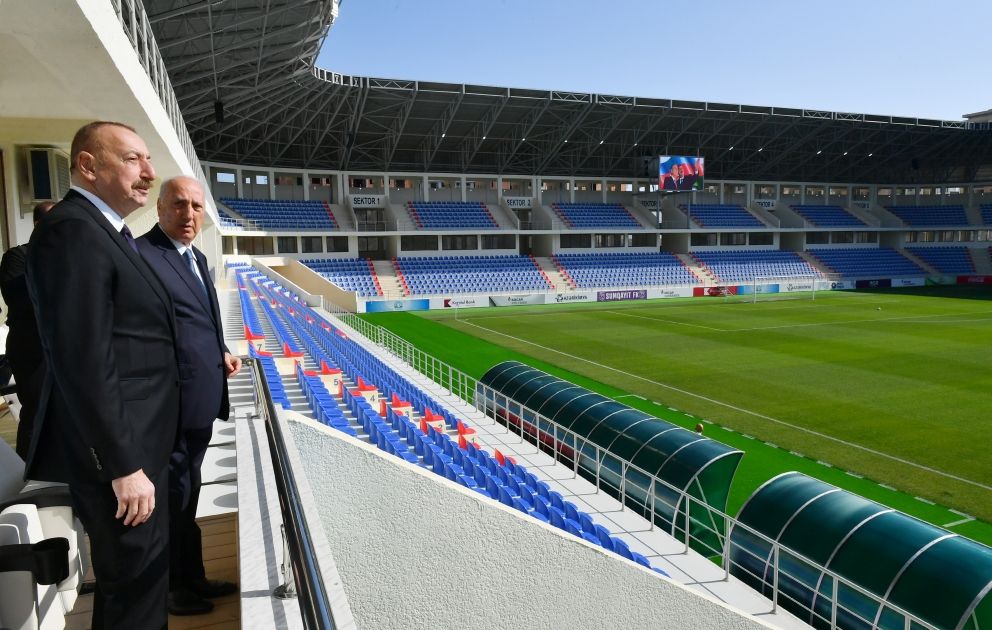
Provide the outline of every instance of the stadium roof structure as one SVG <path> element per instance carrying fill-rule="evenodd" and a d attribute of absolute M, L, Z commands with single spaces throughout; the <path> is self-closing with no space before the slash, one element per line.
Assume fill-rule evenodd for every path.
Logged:
<path fill-rule="evenodd" d="M 144 0 L 156 39 L 201 160 L 273 167 L 379 172 L 422 172 L 589 177 L 645 177 L 648 158 L 661 154 L 706 156 L 708 178 L 736 180 L 856 182 L 860 183 L 971 182 L 983 165 L 992 164 L 992 130 L 988 124 L 802 109 L 352 76 L 315 67 L 316 56 L 337 14 L 339 0 Z"/>
<path fill-rule="evenodd" d="M 730 485 L 744 452 L 675 425 L 517 361 L 504 361 L 492 367 L 478 382 L 484 386 L 478 393 L 486 398 L 486 404 L 496 404 L 495 412 L 513 415 L 533 425 L 543 434 L 541 439 L 561 442 L 565 453 L 579 451 L 578 469 L 591 470 L 598 482 L 622 493 L 655 514 L 673 534 L 684 528 L 686 511 L 690 514 L 695 542 L 701 542 L 700 550 L 711 554 L 720 550 L 720 539 L 724 533 L 722 516 L 725 511 Z M 552 421 L 565 431 L 552 427 Z M 685 499 L 683 493 L 697 500 Z"/>
<path fill-rule="evenodd" d="M 738 520 L 745 527 L 735 526 L 730 533 L 731 572 L 767 595 L 773 588 L 775 563 L 789 567 L 790 578 L 779 580 L 780 601 L 790 610 L 817 628 L 837 614 L 837 627 L 904 627 L 903 616 L 890 607 L 897 607 L 938 627 L 958 630 L 986 628 L 992 624 L 992 549 L 986 546 L 797 472 L 786 472 L 763 484 L 742 507 Z M 889 603 L 883 608 L 863 595 L 859 588 Z M 835 589 L 840 606 L 835 612 L 830 605 Z M 781 554 L 776 554 L 770 541 L 781 545 Z M 810 560 L 834 575 L 816 569 Z"/>

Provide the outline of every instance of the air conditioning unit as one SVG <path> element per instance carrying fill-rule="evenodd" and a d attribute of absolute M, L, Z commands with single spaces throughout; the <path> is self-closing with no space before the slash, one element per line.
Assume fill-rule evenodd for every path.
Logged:
<path fill-rule="evenodd" d="M 22 197 L 25 203 L 32 204 L 42 201 L 59 201 L 70 188 L 70 158 L 65 152 L 52 148 L 40 148 L 32 147 L 24 150 L 24 167 L 22 172 L 27 174 L 26 186 L 22 188 Z"/>

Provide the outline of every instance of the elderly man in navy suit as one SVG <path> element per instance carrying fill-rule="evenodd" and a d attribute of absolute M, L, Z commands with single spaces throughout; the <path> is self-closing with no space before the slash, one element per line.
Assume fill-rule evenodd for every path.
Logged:
<path fill-rule="evenodd" d="M 205 255 L 192 245 L 201 228 L 205 211 L 204 191 L 199 182 L 191 177 L 176 177 L 163 183 L 157 205 L 159 223 L 137 240 L 139 251 L 160 278 L 174 301 L 177 329 L 177 353 L 180 377 L 181 405 L 179 438 L 169 462 L 170 550 L 169 612 L 178 616 L 208 613 L 214 606 L 207 599 L 235 593 L 236 584 L 206 578 L 202 560 L 201 532 L 195 520 L 201 484 L 200 468 L 210 439 L 215 418 L 227 419 L 229 412 L 227 380 L 241 369 L 241 359 L 230 354 L 224 344 L 221 317 L 216 292 L 210 279 Z"/>
<path fill-rule="evenodd" d="M 168 462 L 177 438 L 180 396 L 172 299 L 160 279 L 140 255 L 124 218 L 145 205 L 156 175 L 147 146 L 134 129 L 119 122 L 98 121 L 79 128 L 71 143 L 71 190 L 35 227 L 27 254 L 27 284 L 36 315 L 39 337 L 45 356 L 46 370 L 24 469 L 28 478 L 68 483 L 74 508 L 89 536 L 96 584 L 92 616 L 93 629 L 166 628 L 167 620 L 168 564 Z"/>

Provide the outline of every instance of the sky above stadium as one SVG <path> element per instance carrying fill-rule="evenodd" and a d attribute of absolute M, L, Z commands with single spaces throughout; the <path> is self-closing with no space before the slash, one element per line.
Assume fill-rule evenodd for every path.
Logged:
<path fill-rule="evenodd" d="M 318 58 L 318 65 L 342 73 L 366 76 L 773 106 L 957 120 L 965 114 L 992 109 L 992 73 L 987 52 L 992 11 L 991 1 L 843 0 L 832 2 L 705 0 L 679 3 L 647 0 L 342 0 L 339 16 Z"/>

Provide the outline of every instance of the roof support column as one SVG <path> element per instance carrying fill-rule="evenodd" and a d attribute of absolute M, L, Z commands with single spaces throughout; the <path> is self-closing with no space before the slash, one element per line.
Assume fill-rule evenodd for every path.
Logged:
<path fill-rule="evenodd" d="M 426 174 L 422 176 L 422 183 L 423 197 L 424 201 L 430 201 L 430 197 L 429 182 L 428 177 Z"/>
<path fill-rule="evenodd" d="M 460 179 L 461 187 L 461 202 L 467 202 L 466 181 L 466 177 L 462 175 Z"/>
<path fill-rule="evenodd" d="M 235 169 L 236 171 L 236 196 L 239 198 L 243 198 L 243 186 L 244 182 L 242 169 L 239 167 Z"/>
<path fill-rule="evenodd" d="M 344 177 L 342 173 L 338 172 L 335 176 L 336 186 L 335 184 L 334 197 L 336 203 L 343 206 L 345 202 Z"/>
<path fill-rule="evenodd" d="M 310 188 L 311 184 L 310 173 L 307 171 L 303 171 L 302 175 L 303 181 L 303 197 L 304 201 L 310 201 Z"/>
<path fill-rule="evenodd" d="M 608 200 L 607 193 L 607 181 L 605 177 L 601 179 L 602 197 L 602 202 L 606 204 Z"/>

